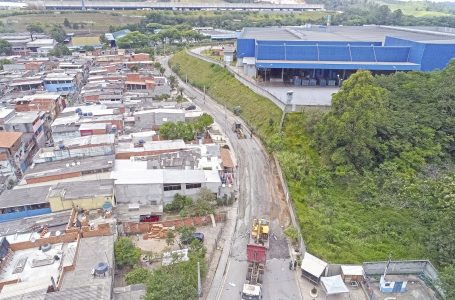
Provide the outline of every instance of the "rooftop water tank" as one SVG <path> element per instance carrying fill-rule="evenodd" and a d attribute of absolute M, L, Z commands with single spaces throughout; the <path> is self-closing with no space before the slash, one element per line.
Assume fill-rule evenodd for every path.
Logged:
<path fill-rule="evenodd" d="M 103 262 L 99 262 L 95 267 L 95 274 L 98 275 L 105 275 L 105 274 L 108 270 L 109 267 L 107 263 Z"/>
<path fill-rule="evenodd" d="M 51 248 L 51 244 L 47 243 L 45 245 L 44 243 L 41 247 L 41 250 L 44 252 L 46 252 L 50 250 Z"/>

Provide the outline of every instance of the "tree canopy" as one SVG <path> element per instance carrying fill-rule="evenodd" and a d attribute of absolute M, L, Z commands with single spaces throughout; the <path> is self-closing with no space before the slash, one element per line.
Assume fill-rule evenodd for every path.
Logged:
<path fill-rule="evenodd" d="M 138 48 L 142 48 L 148 45 L 149 43 L 149 37 L 146 35 L 138 31 L 133 31 L 121 38 L 117 41 L 117 45 L 119 48 L 130 49 Z"/>
<path fill-rule="evenodd" d="M 71 55 L 71 52 L 67 46 L 63 44 L 57 44 L 54 48 L 53 50 L 49 51 L 49 55 L 51 56 L 60 57 L 68 55 Z"/>
<path fill-rule="evenodd" d="M 3 39 L 0 39 L 0 55 L 10 55 L 12 52 L 12 48 L 11 44 L 7 41 Z"/>
<path fill-rule="evenodd" d="M 64 29 L 62 27 L 58 25 L 54 25 L 50 31 L 49 32 L 50 36 L 59 43 L 63 43 L 66 37 L 66 33 Z"/>
<path fill-rule="evenodd" d="M 26 26 L 26 29 L 30 34 L 32 41 L 34 38 L 34 34 L 39 33 L 44 33 L 45 31 L 43 26 L 39 23 L 31 23 Z"/>
<path fill-rule="evenodd" d="M 122 268 L 126 266 L 132 267 L 136 265 L 139 261 L 141 253 L 141 250 L 134 245 L 130 238 L 126 237 L 121 237 L 114 243 L 114 248 L 115 260 L 118 267 Z"/>

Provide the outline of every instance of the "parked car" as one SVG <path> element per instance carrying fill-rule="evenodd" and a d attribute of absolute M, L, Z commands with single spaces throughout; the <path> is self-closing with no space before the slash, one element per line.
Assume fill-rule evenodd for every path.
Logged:
<path fill-rule="evenodd" d="M 204 234 L 199 232 L 195 232 L 190 235 L 192 236 L 185 237 L 181 239 L 181 243 L 185 245 L 190 244 L 193 240 L 197 239 L 198 240 L 202 243 L 204 242 Z"/>

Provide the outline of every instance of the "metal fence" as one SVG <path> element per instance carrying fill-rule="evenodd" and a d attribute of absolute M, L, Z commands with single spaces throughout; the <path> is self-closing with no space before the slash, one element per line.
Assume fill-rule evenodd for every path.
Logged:
<path fill-rule="evenodd" d="M 284 110 L 286 105 L 282 102 L 275 96 L 269 92 L 265 89 L 257 85 L 253 82 L 247 79 L 234 68 L 232 66 L 222 63 L 211 58 L 194 52 L 190 50 L 186 49 L 186 53 L 194 57 L 198 58 L 207 62 L 216 64 L 227 69 L 230 73 L 234 75 L 235 78 L 248 87 L 253 91 L 258 94 L 269 99 L 282 110 Z"/>

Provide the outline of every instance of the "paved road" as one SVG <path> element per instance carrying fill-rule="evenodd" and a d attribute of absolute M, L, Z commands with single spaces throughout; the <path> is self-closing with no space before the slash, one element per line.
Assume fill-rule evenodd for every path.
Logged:
<path fill-rule="evenodd" d="M 271 230 L 277 238 L 271 240 L 263 287 L 265 300 L 301 299 L 299 289 L 293 272 L 286 268 L 289 258 L 289 249 L 281 228 L 289 224 L 289 213 L 279 182 L 274 165 L 257 138 L 238 139 L 231 129 L 233 122 L 240 122 L 245 126 L 242 120 L 208 97 L 204 98 L 201 92 L 180 81 L 179 85 L 184 88 L 184 93 L 190 98 L 203 110 L 211 114 L 217 123 L 222 126 L 236 153 L 239 171 L 239 210 L 236 229 L 231 247 L 224 278 L 220 284 L 221 288 L 213 299 L 233 300 L 239 298 L 239 293 L 245 281 L 247 268 L 246 257 L 246 248 L 252 219 L 256 217 L 263 217 L 271 220 Z M 160 62 L 167 70 L 167 76 L 170 72 L 167 64 L 167 58 L 162 58 Z"/>

